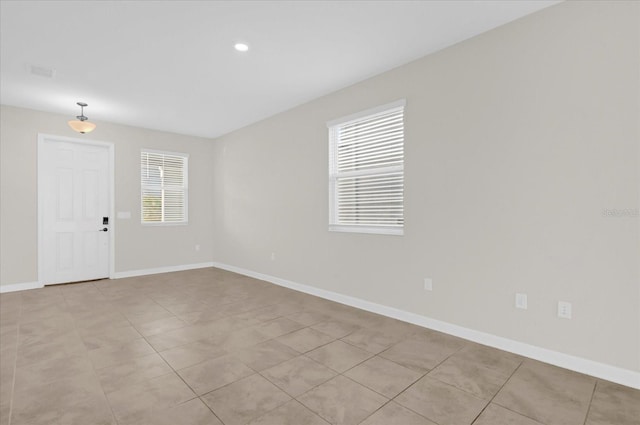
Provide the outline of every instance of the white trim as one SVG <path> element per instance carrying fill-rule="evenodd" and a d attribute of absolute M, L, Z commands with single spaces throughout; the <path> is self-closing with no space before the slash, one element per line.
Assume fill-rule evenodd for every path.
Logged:
<path fill-rule="evenodd" d="M 149 269 L 129 270 L 131 271 L 116 272 L 113 278 L 114 279 L 133 277 L 139 276 L 182 271 L 205 268 L 214 267 L 214 262 L 205 262 L 201 263 L 183 265 L 169 266 Z"/>
<path fill-rule="evenodd" d="M 219 268 L 269 282 L 274 284 L 375 313 L 452 335 L 475 342 L 510 352 L 557 366 L 638 389 L 640 389 L 640 372 L 633 371 L 532 345 L 453 324 L 353 297 L 322 289 L 290 281 L 276 277 L 221 263 L 213 262 L 213 267 Z"/>
<path fill-rule="evenodd" d="M 44 286 L 39 282 L 23 282 L 25 283 L 20 283 L 4 285 L 0 285 L 0 293 L 5 293 L 19 291 L 35 289 L 43 288 Z"/>
<path fill-rule="evenodd" d="M 110 231 L 110 253 L 109 278 L 111 279 L 115 274 L 115 244 L 116 240 L 115 239 L 117 228 L 116 224 L 115 201 L 115 144 L 111 143 L 107 143 L 109 152 L 109 174 L 110 196 Z"/>
<path fill-rule="evenodd" d="M 108 180 L 110 194 L 109 199 L 110 204 L 109 209 L 110 218 L 109 229 L 109 242 L 110 246 L 109 259 L 109 278 L 113 278 L 115 271 L 115 236 L 116 230 L 115 207 L 115 147 L 114 143 L 81 138 L 74 138 L 43 133 L 38 133 L 37 140 L 37 212 L 38 216 L 37 229 L 38 253 L 38 280 L 40 287 L 44 287 L 42 280 L 44 275 L 43 248 L 43 224 L 44 220 L 43 213 L 44 195 L 40 189 L 43 185 L 43 176 L 41 170 L 41 166 L 44 160 L 42 147 L 46 139 L 52 139 L 55 141 L 96 146 L 107 148 L 108 154 L 108 171 L 109 175 Z"/>
<path fill-rule="evenodd" d="M 404 231 L 403 227 L 377 226 L 378 227 L 368 226 L 357 226 L 334 224 L 329 224 L 329 231 L 333 232 L 356 233 L 376 234 L 391 235 L 395 235 L 400 236 L 404 235 Z"/>
<path fill-rule="evenodd" d="M 159 227 L 166 226 L 185 226 L 189 225 L 189 223 L 185 221 L 181 221 L 183 222 L 141 222 L 140 224 L 145 227 L 148 226 L 152 227 L 155 226 L 161 226 Z"/>
<path fill-rule="evenodd" d="M 171 151 L 155 149 L 147 148 L 141 148 L 140 151 L 141 154 L 145 152 L 157 154 L 168 155 L 183 157 L 188 159 L 190 155 L 189 153 Z"/>
<path fill-rule="evenodd" d="M 360 118 L 372 115 L 383 112 L 387 112 L 395 108 L 402 108 L 406 107 L 406 99 L 401 99 L 396 101 L 382 105 L 371 108 L 366 110 L 357 112 L 343 117 L 331 120 L 326 123 L 327 127 L 331 128 L 331 127 L 347 123 L 351 121 L 359 120 Z"/>
<path fill-rule="evenodd" d="M 156 274 L 190 270 L 205 268 L 215 267 L 213 262 L 206 262 L 202 263 L 162 267 L 149 269 L 143 269 L 120 272 L 114 272 L 110 278 L 111 279 L 116 279 Z M 4 285 L 0 285 L 0 293 L 19 291 L 26 290 L 43 288 L 45 286 L 39 282 L 28 282 L 22 283 Z"/>

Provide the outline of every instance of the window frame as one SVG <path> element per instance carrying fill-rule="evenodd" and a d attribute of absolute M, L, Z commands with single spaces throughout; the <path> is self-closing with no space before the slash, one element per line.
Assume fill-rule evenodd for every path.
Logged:
<path fill-rule="evenodd" d="M 144 226 L 179 226 L 188 225 L 189 220 L 188 209 L 189 198 L 188 194 L 189 158 L 189 154 L 187 153 L 169 151 L 146 148 L 141 148 L 139 161 L 140 169 L 140 223 Z M 168 188 L 164 184 L 158 185 L 144 185 L 142 179 L 142 157 L 145 153 L 149 154 L 166 156 L 179 157 L 183 159 L 182 177 L 183 183 L 181 188 L 184 194 L 183 211 L 183 220 L 179 221 L 144 221 L 144 200 L 143 195 L 145 188 L 150 189 L 159 189 L 163 191 Z M 164 216 L 164 206 L 162 206 L 162 213 Z M 167 186 L 175 189 L 177 186 Z"/>
<path fill-rule="evenodd" d="M 404 133 L 405 128 L 406 98 L 400 100 L 362 111 L 340 118 L 326 122 L 329 133 L 329 231 L 336 232 L 362 233 L 367 234 L 404 235 L 404 165 L 405 161 L 404 148 L 405 137 Z M 403 116 L 402 127 L 403 131 L 402 146 L 402 164 L 394 166 L 384 166 L 368 169 L 362 172 L 356 171 L 341 173 L 337 171 L 338 144 L 339 138 L 337 132 L 340 126 L 369 119 L 376 115 L 391 112 L 395 109 L 401 109 Z M 338 223 L 338 195 L 336 187 L 338 179 L 342 176 L 369 176 L 384 175 L 391 173 L 401 173 L 402 179 L 402 224 L 398 226 L 384 225 L 363 225 Z"/>

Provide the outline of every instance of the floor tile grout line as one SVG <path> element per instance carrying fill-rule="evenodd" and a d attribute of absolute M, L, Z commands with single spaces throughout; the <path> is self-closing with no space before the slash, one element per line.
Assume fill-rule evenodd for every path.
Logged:
<path fill-rule="evenodd" d="M 374 415 L 379 411 L 383 409 L 386 406 L 390 404 L 393 400 L 391 399 L 387 399 L 387 401 L 381 406 L 377 409 L 372 412 L 367 416 L 360 421 L 359 424 L 363 423 L 364 422 L 369 418 Z"/>
<path fill-rule="evenodd" d="M 331 371 L 337 373 L 332 377 L 328 379 L 328 380 L 313 386 L 301 394 L 294 396 L 288 393 L 284 388 L 280 387 L 277 383 L 273 382 L 267 377 L 262 374 L 263 371 L 259 371 L 246 364 L 245 365 L 253 370 L 257 374 L 282 391 L 290 397 L 289 401 L 294 400 L 309 409 L 297 398 L 307 393 L 329 381 L 336 378 L 338 376 L 343 376 L 348 379 L 349 379 L 357 384 L 362 385 L 358 383 L 343 375 L 344 372 L 340 372 L 333 369 L 306 355 L 309 353 L 316 350 L 326 346 L 341 339 L 336 338 L 331 341 L 327 343 L 312 349 L 305 352 L 298 352 L 299 354 L 298 356 L 293 358 L 304 357 L 311 361 L 312 361 L 326 368 Z M 278 337 L 301 330 L 307 328 L 312 328 L 311 325 L 303 327 L 305 328 L 295 330 L 288 333 L 270 339 L 263 342 L 272 341 L 276 341 Z M 366 361 L 376 356 L 377 355 L 372 353 L 368 352 L 371 356 L 354 366 L 347 370 L 349 370 Z M 221 387 L 206 393 L 205 395 L 217 390 L 233 384 L 232 382 Z M 274 367 L 293 359 L 289 359 L 272 366 Z M 313 413 L 320 417 L 315 411 L 309 410 Z M 319 331 L 318 332 L 325 334 L 323 332 Z M 385 405 L 390 401 L 389 399 Z M 321 417 L 322 421 L 325 419 Z M 279 317 L 285 317 L 284 315 Z M 327 335 L 333 338 L 333 336 Z M 295 348 L 294 351 L 298 351 Z M 275 410 L 275 408 L 269 411 Z M 266 415 L 269 412 L 265 412 Z M 386 398 L 383 394 L 382 396 Z M 282 404 L 278 406 L 279 408 Z M 289 319 L 292 320 L 294 319 Z M 288 347 L 291 348 L 293 347 Z M 355 347 L 358 348 L 360 347 Z M 365 351 L 367 350 L 362 350 Z M 233 381 L 236 382 L 238 381 Z"/>
<path fill-rule="evenodd" d="M 504 382 L 496 392 L 489 400 L 488 402 L 472 421 L 470 425 L 473 425 L 484 412 L 487 408 L 492 403 L 495 398 L 511 379 L 514 375 L 521 367 L 524 362 L 524 360 L 522 360 L 514 370 Z"/>
<path fill-rule="evenodd" d="M 393 401 L 393 398 L 389 398 L 386 396 L 372 389 L 365 385 L 358 382 L 343 374 L 342 374 L 338 376 L 342 376 L 347 379 L 372 391 L 380 395 L 386 399 L 386 402 L 384 403 L 361 421 L 359 423 L 363 422 L 387 405 Z M 354 368 L 356 367 L 358 366 L 354 366 Z M 361 364 L 365 362 L 360 363 Z"/>
<path fill-rule="evenodd" d="M 364 422 L 368 418 L 374 414 L 385 406 L 392 402 L 396 403 L 401 406 L 419 416 L 439 425 L 434 421 L 424 416 L 419 413 L 414 411 L 403 405 L 396 402 L 395 400 L 398 396 L 406 391 L 427 375 L 432 369 L 425 372 L 417 379 L 407 386 L 401 391 L 393 397 L 389 398 L 387 402 L 381 406 L 375 411 L 361 421 Z M 374 355 L 374 357 L 378 357 L 383 353 L 398 344 L 410 338 L 406 338 L 406 339 L 398 342 L 385 349 L 379 353 Z M 381 395 L 386 398 L 386 396 L 365 385 L 355 381 L 347 376 L 344 377 L 352 380 L 352 381 L 364 386 L 366 388 L 368 388 L 376 393 Z M 381 358 L 389 361 L 397 365 L 413 371 L 417 372 L 419 371 L 414 370 L 395 362 L 384 357 L 379 357 Z"/>
<path fill-rule="evenodd" d="M 298 401 L 291 397 L 289 399 L 281 403 L 265 412 L 257 417 L 254 418 L 250 420 L 250 422 L 255 420 L 262 416 L 263 416 L 273 411 L 290 402 L 293 400 Z"/>
<path fill-rule="evenodd" d="M 426 375 L 426 373 L 422 375 L 412 382 L 405 387 L 394 396 L 390 398 L 374 389 L 363 383 L 361 383 L 351 378 L 345 374 L 353 369 L 377 356 L 377 355 L 368 359 L 349 369 L 343 373 L 340 374 L 350 380 L 369 389 L 382 396 L 389 399 L 389 401 L 393 401 L 396 397 L 405 391 L 412 386 Z M 413 371 L 413 370 L 405 367 L 394 362 L 393 363 L 397 365 Z M 387 360 L 391 362 L 390 360 L 379 357 L 382 359 Z"/>
<path fill-rule="evenodd" d="M 452 353 L 432 368 L 426 372 L 419 378 L 395 396 L 389 401 L 396 401 L 394 400 L 423 378 L 428 376 L 430 379 L 434 379 L 443 384 L 454 388 L 479 399 L 484 400 L 476 395 L 447 382 L 442 381 L 435 377 L 429 376 L 429 374 L 445 362 L 454 355 L 466 348 L 467 344 L 464 345 L 464 346 Z M 524 361 L 523 359 L 519 364 L 505 381 L 500 388 L 491 398 L 469 425 L 472 425 L 490 404 L 504 386 L 511 378 L 520 367 Z M 436 423 L 432 418 L 427 418 L 419 413 L 414 411 L 408 407 L 398 403 L 403 407 L 435 423 Z M 392 361 L 392 360 L 386 359 Z"/>
<path fill-rule="evenodd" d="M 589 402 L 589 403 L 583 424 L 584 425 L 586 425 L 587 422 L 590 414 L 593 401 L 598 385 L 600 381 L 596 379 Z"/>
<path fill-rule="evenodd" d="M 224 425 L 225 425 L 224 421 L 218 415 L 202 398 L 204 396 L 210 393 L 226 387 L 244 378 L 241 378 L 233 382 L 224 385 L 220 387 L 207 392 L 202 394 L 198 394 L 195 389 L 191 387 L 188 383 L 171 364 L 169 364 L 167 360 L 147 341 L 147 342 L 154 350 L 162 359 L 171 369 L 193 393 L 194 393 L 195 397 L 187 401 L 189 401 L 198 398 L 216 418 Z M 262 376 L 259 372 L 249 366 L 245 364 L 246 366 L 254 371 L 254 374 L 258 374 Z M 199 364 L 212 359 L 208 359 L 196 364 Z M 281 406 L 279 404 L 276 408 Z M 267 413 L 269 412 L 265 412 L 265 414 Z M 267 378 L 262 377 L 265 379 Z M 293 397 L 290 398 L 293 399 Z M 248 375 L 251 376 L 253 375 Z"/>
<path fill-rule="evenodd" d="M 426 371 L 417 379 L 403 390 L 394 396 L 390 401 L 393 401 L 404 408 L 438 425 L 439 425 L 434 419 L 428 418 L 420 413 L 396 401 L 395 401 L 400 395 L 404 393 L 410 388 L 417 384 L 419 381 L 428 376 L 429 373 L 434 370 L 446 361 L 455 354 L 466 348 L 467 344 L 466 341 L 461 347 L 450 354 L 432 368 Z M 404 366 L 392 360 L 381 357 L 398 365 L 406 368 L 408 367 Z M 380 354 L 388 350 L 393 347 L 389 347 L 389 348 L 380 353 Z M 438 381 L 451 386 L 451 385 L 438 380 Z M 454 386 L 453 386 L 455 389 L 460 389 Z M 408 368 L 408 369 L 413 370 L 415 369 Z M 436 379 L 431 377 L 430 377 L 432 379 Z"/>
<path fill-rule="evenodd" d="M 238 313 L 230 315 L 224 316 L 222 318 L 204 322 L 200 323 L 191 324 L 187 322 L 187 326 L 195 326 L 210 322 L 212 323 L 218 320 L 222 320 L 226 318 L 231 318 L 237 315 L 246 314 L 244 313 Z M 174 346 L 160 351 L 164 351 L 184 346 L 195 342 L 202 341 L 208 341 L 207 337 L 199 339 Z M 234 330 L 234 331 L 248 329 L 252 327 L 258 326 L 259 324 L 255 325 L 247 325 Z M 291 333 L 295 332 L 302 329 L 298 329 L 287 333 L 264 341 L 265 342 L 269 340 L 274 340 L 279 337 Z M 134 324 L 124 315 L 129 322 L 132 327 L 137 330 Z M 147 343 L 159 353 L 153 345 L 147 340 Z M 169 312 L 174 316 L 184 321 L 176 314 Z M 147 335 L 148 336 L 152 336 L 161 334 L 162 332 L 157 334 L 151 335 Z M 140 335 L 146 340 L 146 335 Z M 168 331 L 176 330 L 182 328 L 177 328 Z M 285 316 L 278 316 L 275 320 L 279 318 Z M 203 363 L 199 362 L 198 364 Z M 266 322 L 261 322 L 264 323 Z"/>
<path fill-rule="evenodd" d="M 154 351 L 162 360 L 173 372 L 193 393 L 196 397 L 179 404 L 183 404 L 189 401 L 193 400 L 197 398 L 200 402 L 204 404 L 208 410 L 210 410 L 213 415 L 224 425 L 224 423 L 207 403 L 202 400 L 202 396 L 197 393 L 185 380 L 178 372 L 161 354 L 156 348 L 147 341 L 146 337 L 143 336 L 143 339 L 151 346 Z"/>
<path fill-rule="evenodd" d="M 395 396 L 389 401 L 393 401 L 404 408 L 414 413 L 419 416 L 424 418 L 439 425 L 434 419 L 429 418 L 405 405 L 398 402 L 396 400 L 400 395 L 404 393 L 412 387 L 417 384 L 417 382 L 427 376 L 429 372 L 426 372 L 419 378 L 402 391 Z"/>
<path fill-rule="evenodd" d="M 276 383 L 271 381 L 268 377 L 263 375 L 262 372 L 257 372 L 257 374 L 258 374 L 265 379 L 289 396 L 293 399 L 297 401 L 297 398 L 291 394 L 289 393 L 283 388 Z"/>
<path fill-rule="evenodd" d="M 310 409 L 298 400 L 294 398 L 293 397 L 293 401 L 294 401 L 310 412 L 328 425 L 332 425 L 327 421 L 321 416 L 316 412 Z"/>
<path fill-rule="evenodd" d="M 350 341 L 343 339 L 354 333 L 356 332 L 354 331 L 348 335 L 337 339 L 339 340 L 354 347 L 358 348 L 364 351 L 371 353 L 376 356 L 385 351 L 386 351 L 397 344 L 398 343 L 394 343 L 377 353 L 373 353 L 370 351 L 358 346 L 354 343 Z M 368 328 L 360 328 L 363 329 L 370 329 Z M 398 342 L 399 343 L 403 341 Z"/>
<path fill-rule="evenodd" d="M 212 408 L 199 396 L 197 398 L 199 399 L 201 403 L 203 403 L 206 408 L 219 420 L 221 424 L 225 425 L 224 421 L 220 418 Z"/>
<path fill-rule="evenodd" d="M 523 358 L 523 359 L 518 366 L 510 375 L 493 397 L 489 401 L 479 414 L 474 420 L 471 424 L 472 425 L 493 401 L 497 397 L 500 392 L 507 384 L 513 377 L 519 369 L 520 369 L 527 359 L 528 358 Z M 498 406 L 502 408 L 511 412 L 529 419 L 542 425 L 546 425 L 538 420 L 520 412 L 516 411 L 497 403 L 494 403 Z"/>
<path fill-rule="evenodd" d="M 273 382 L 266 376 L 261 373 L 271 368 L 268 368 L 261 371 L 257 372 L 261 376 L 267 380 L 272 384 L 284 392 L 288 395 L 293 399 L 301 403 L 297 398 L 308 392 L 329 381 L 340 375 L 339 373 L 326 380 L 319 384 L 313 386 L 302 393 L 296 396 L 289 394 L 284 388 L 280 387 L 277 383 Z M 305 357 L 305 358 L 326 368 L 335 373 L 335 371 L 322 364 L 311 358 L 307 357 L 304 353 L 300 353 L 298 356 L 282 362 L 276 365 L 272 366 L 273 367 L 279 366 L 284 363 L 295 359 L 301 357 Z"/>
<path fill-rule="evenodd" d="M 259 375 L 277 387 L 280 388 L 278 385 L 272 382 L 260 372 L 265 370 L 260 371 L 252 367 L 241 360 L 237 360 L 241 363 L 254 372 L 251 376 L 257 374 Z M 224 388 L 240 380 L 248 377 L 248 375 L 237 380 L 221 386 L 201 395 L 203 396 L 219 389 Z M 290 347 L 290 348 L 298 353 L 298 356 L 292 358 L 281 362 L 277 364 L 272 366 L 273 367 L 277 366 L 288 361 L 298 357 L 305 356 L 305 353 L 301 353 L 294 349 Z M 203 361 L 188 367 L 196 366 L 205 362 L 226 356 L 232 355 L 234 352 L 228 352 L 225 355 L 211 359 L 207 359 Z M 277 338 L 271 338 L 255 345 L 270 341 L 275 341 Z M 287 393 L 282 388 L 283 392 L 284 392 L 292 398 L 295 398 Z M 250 348 L 252 347 L 246 347 L 238 349 L 241 350 Z M 308 358 L 311 360 L 317 363 L 314 359 Z M 175 372 L 178 373 L 178 371 Z"/>

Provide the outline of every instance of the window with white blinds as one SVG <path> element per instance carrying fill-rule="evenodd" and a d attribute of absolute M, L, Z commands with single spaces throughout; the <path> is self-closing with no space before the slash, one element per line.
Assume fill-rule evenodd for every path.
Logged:
<path fill-rule="evenodd" d="M 141 171 L 141 222 L 145 224 L 183 224 L 188 222 L 187 206 L 188 192 L 188 154 L 146 150 L 142 150 L 140 167 Z"/>
<path fill-rule="evenodd" d="M 329 167 L 330 217 L 329 229 L 335 231 L 391 234 L 402 235 L 404 222 L 404 114 L 405 100 L 396 102 L 326 123 L 329 129 Z"/>

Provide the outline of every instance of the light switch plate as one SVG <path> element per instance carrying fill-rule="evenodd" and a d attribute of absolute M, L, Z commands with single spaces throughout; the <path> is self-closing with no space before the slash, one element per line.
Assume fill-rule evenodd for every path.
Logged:
<path fill-rule="evenodd" d="M 424 290 L 427 291 L 432 291 L 433 289 L 433 282 L 431 278 L 425 278 L 424 281 Z"/>
<path fill-rule="evenodd" d="M 572 318 L 572 304 L 568 302 L 563 301 L 559 301 L 558 304 L 558 316 L 559 318 L 570 319 Z"/>
<path fill-rule="evenodd" d="M 515 307 L 519 309 L 524 309 L 525 311 L 528 307 L 528 305 L 527 294 L 519 293 L 517 293 L 515 297 Z"/>

